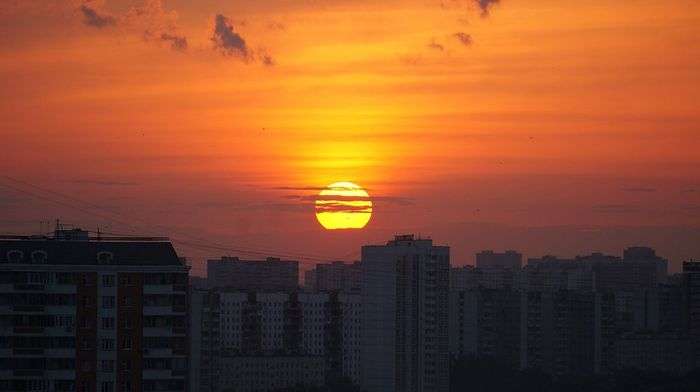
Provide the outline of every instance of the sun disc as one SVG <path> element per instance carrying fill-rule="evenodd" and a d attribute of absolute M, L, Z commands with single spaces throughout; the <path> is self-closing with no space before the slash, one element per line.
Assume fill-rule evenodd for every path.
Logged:
<path fill-rule="evenodd" d="M 360 229 L 366 226 L 370 219 L 372 214 L 372 202 L 368 193 L 360 186 L 351 182 L 336 182 L 321 190 L 315 202 L 316 213 L 316 217 L 319 222 L 324 228 L 329 230 L 344 229 Z"/>

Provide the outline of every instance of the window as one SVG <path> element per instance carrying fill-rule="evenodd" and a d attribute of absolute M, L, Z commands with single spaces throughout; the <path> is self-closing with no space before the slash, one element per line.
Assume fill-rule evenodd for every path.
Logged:
<path fill-rule="evenodd" d="M 114 361 L 112 360 L 102 360 L 101 362 L 100 369 L 102 372 L 111 373 L 114 371 Z"/>
<path fill-rule="evenodd" d="M 103 317 L 102 320 L 102 329 L 104 329 L 109 330 L 114 329 L 114 323 L 115 325 L 114 318 L 112 317 Z"/>
<path fill-rule="evenodd" d="M 113 275 L 102 275 L 102 286 L 105 287 L 113 287 L 115 282 L 115 276 Z"/>
<path fill-rule="evenodd" d="M 131 350 L 132 348 L 132 341 L 131 337 L 127 336 L 126 336 L 122 339 L 122 343 L 121 348 L 124 350 Z"/>
<path fill-rule="evenodd" d="M 83 329 L 90 329 L 92 326 L 90 319 L 86 318 L 82 318 L 80 322 L 80 327 Z"/>
<path fill-rule="evenodd" d="M 120 366 L 120 370 L 124 372 L 129 372 L 131 369 L 131 361 L 129 360 L 122 360 Z"/>
<path fill-rule="evenodd" d="M 102 381 L 100 391 L 103 392 L 114 392 L 114 386 L 113 382 L 107 381 L 103 382 Z"/>
<path fill-rule="evenodd" d="M 86 339 L 82 340 L 80 345 L 82 350 L 89 350 L 92 348 L 91 341 Z"/>
<path fill-rule="evenodd" d="M 114 254 L 110 252 L 106 252 L 102 251 L 104 252 L 98 252 L 97 255 L 97 260 L 98 264 L 102 265 L 106 265 L 113 264 L 114 260 Z"/>
<path fill-rule="evenodd" d="M 132 328 L 132 324 L 131 319 L 129 316 L 125 315 L 122 319 L 121 317 L 121 322 L 122 328 L 126 329 L 130 329 Z"/>
<path fill-rule="evenodd" d="M 92 365 L 90 361 L 82 361 L 81 369 L 85 372 L 88 372 L 92 370 Z"/>
<path fill-rule="evenodd" d="M 114 340 L 112 339 L 102 339 L 101 342 L 101 349 L 104 351 L 110 351 L 114 350 Z"/>
<path fill-rule="evenodd" d="M 122 296 L 121 304 L 124 306 L 131 306 L 133 303 L 132 299 L 130 297 L 124 296 L 123 298 Z"/>
<path fill-rule="evenodd" d="M 24 256 L 23 252 L 19 250 L 10 250 L 6 255 L 7 261 L 14 264 L 21 263 L 22 260 Z"/>
<path fill-rule="evenodd" d="M 119 277 L 120 284 L 125 285 L 132 285 L 134 284 L 134 280 L 132 275 L 128 274 L 121 274 Z"/>
<path fill-rule="evenodd" d="M 129 381 L 125 381 L 122 385 L 122 392 L 131 392 L 132 390 L 131 386 L 131 382 Z"/>
<path fill-rule="evenodd" d="M 114 308 L 115 304 L 115 297 L 113 296 L 103 296 L 102 299 L 102 307 L 106 309 L 109 309 Z"/>
<path fill-rule="evenodd" d="M 86 296 L 82 296 L 81 299 L 81 303 L 83 307 L 89 307 L 91 304 L 90 297 Z"/>
<path fill-rule="evenodd" d="M 37 264 L 44 264 L 47 262 L 48 256 L 46 252 L 42 250 L 36 250 L 31 253 L 31 255 L 32 263 Z"/>

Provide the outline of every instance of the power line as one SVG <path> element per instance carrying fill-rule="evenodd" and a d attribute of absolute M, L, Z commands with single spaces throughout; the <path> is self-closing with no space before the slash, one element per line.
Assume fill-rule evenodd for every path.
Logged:
<path fill-rule="evenodd" d="M 117 212 L 108 210 L 103 207 L 81 199 L 32 184 L 28 182 L 4 175 L 2 177 L 20 186 L 29 187 L 43 192 L 52 194 L 64 199 L 67 199 L 106 213 L 134 221 L 140 222 L 142 226 L 152 230 L 160 227 L 161 230 L 154 230 L 176 233 L 183 237 L 189 238 L 190 241 L 185 241 L 171 235 L 173 241 L 190 247 L 209 250 L 231 251 L 245 254 L 271 256 L 286 258 L 298 258 L 310 261 L 328 261 L 336 258 L 303 253 L 293 252 L 281 252 L 265 248 L 231 247 L 214 242 L 208 239 L 203 239 L 184 232 L 179 232 L 175 229 L 152 224 L 144 220 L 138 218 L 128 217 Z M 95 216 L 104 220 L 110 221 L 126 227 L 133 232 L 135 226 L 127 222 L 77 206 L 71 203 L 47 197 L 5 182 L 4 186 L 15 191 L 31 196 L 35 198 L 77 210 L 91 216 Z"/>

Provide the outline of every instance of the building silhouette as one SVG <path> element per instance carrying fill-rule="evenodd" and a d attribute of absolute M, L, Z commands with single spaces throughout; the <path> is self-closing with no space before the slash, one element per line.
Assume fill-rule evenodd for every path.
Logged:
<path fill-rule="evenodd" d="M 333 291 L 341 291 L 346 292 L 359 293 L 360 289 L 361 267 L 359 262 L 348 264 L 341 261 L 334 261 L 336 262 L 318 264 L 312 269 L 305 272 L 304 286 L 306 290 L 314 292 L 322 291 L 326 292 Z"/>
<path fill-rule="evenodd" d="M 243 260 L 236 257 L 222 257 L 218 259 L 207 260 L 207 281 L 210 288 L 231 288 L 241 290 L 295 291 L 299 288 L 299 270 L 298 261 L 282 260 L 278 258 L 269 257 L 264 260 Z"/>
<path fill-rule="evenodd" d="M 362 302 L 361 387 L 369 392 L 391 391 L 412 392 L 447 391 L 449 378 L 448 304 L 449 290 L 449 246 L 434 246 L 432 240 L 416 238 L 412 235 L 397 236 L 385 245 L 362 246 Z"/>
<path fill-rule="evenodd" d="M 247 291 L 228 289 L 207 290 L 193 293 L 193 330 L 201 330 L 200 334 L 193 336 L 192 390 L 201 391 L 225 391 L 233 388 L 237 391 L 266 391 L 301 385 L 313 387 L 324 385 L 331 380 L 346 378 L 354 382 L 359 382 L 360 350 L 360 298 L 358 294 L 336 293 L 318 293 Z"/>
<path fill-rule="evenodd" d="M 185 391 L 188 371 L 188 268 L 175 252 L 170 242 L 161 238 L 93 238 L 80 229 L 66 230 L 57 229 L 53 237 L 35 236 L 5 236 L 0 239 L 0 303 L 3 309 L 0 319 L 0 337 L 2 356 L 0 370 L 0 389 L 18 391 L 149 391 L 156 390 Z"/>

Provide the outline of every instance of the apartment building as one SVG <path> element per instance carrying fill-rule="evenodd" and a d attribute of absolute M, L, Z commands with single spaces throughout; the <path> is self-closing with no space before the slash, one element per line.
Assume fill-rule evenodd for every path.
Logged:
<path fill-rule="evenodd" d="M 54 237 L 34 236 L 4 236 L 0 238 L 0 364 L 0 390 L 105 392 L 126 391 L 186 391 L 188 344 L 187 314 L 188 310 L 188 267 L 177 255 L 171 243 L 165 238 L 93 238 L 80 229 L 56 230 Z"/>

